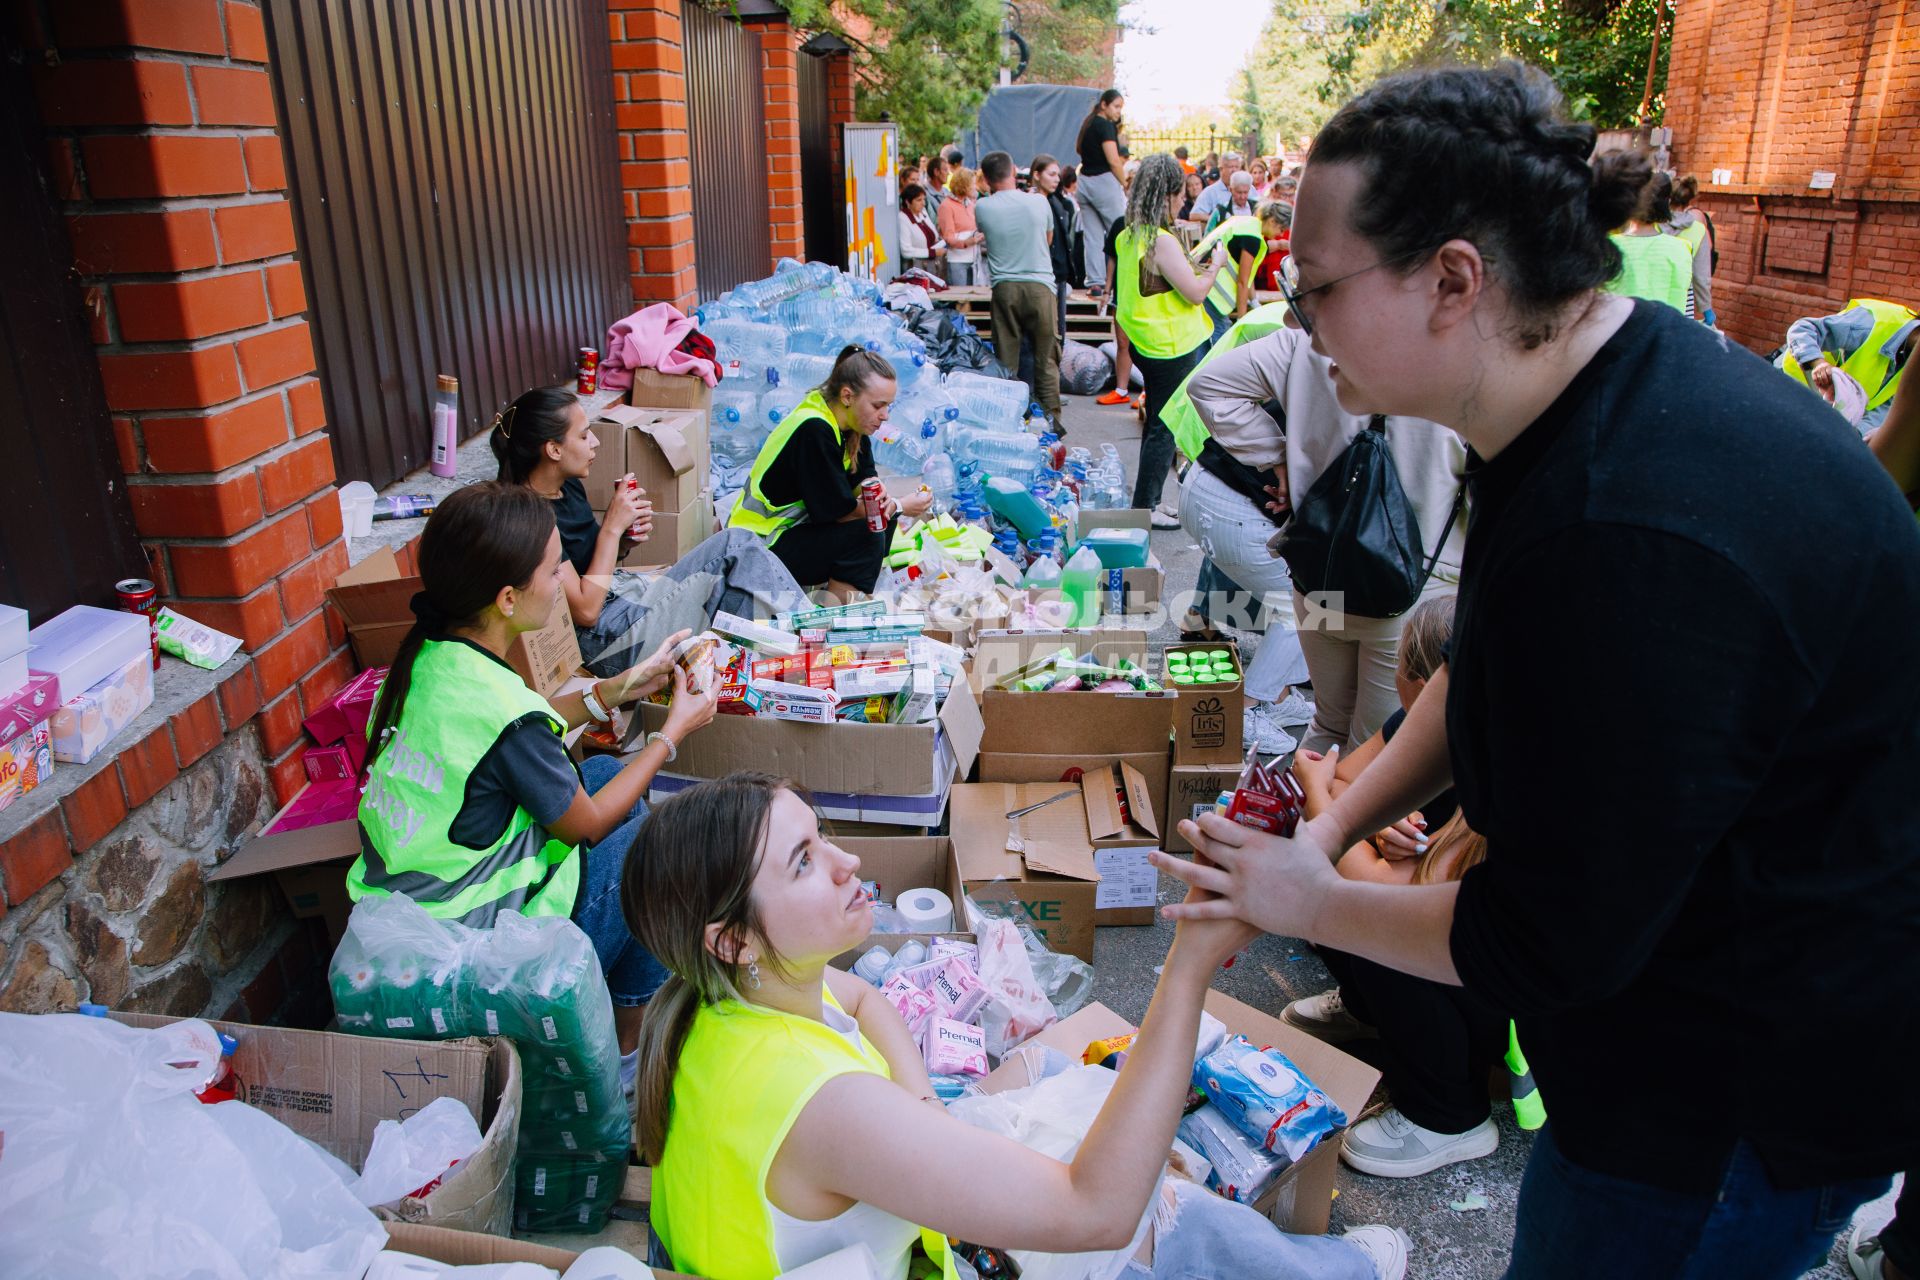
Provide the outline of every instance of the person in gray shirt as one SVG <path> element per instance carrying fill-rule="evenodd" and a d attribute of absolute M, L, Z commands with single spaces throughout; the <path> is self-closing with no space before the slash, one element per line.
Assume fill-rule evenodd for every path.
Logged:
<path fill-rule="evenodd" d="M 1033 395 L 1059 429 L 1060 412 L 1055 283 L 1051 256 L 1052 216 L 1045 197 L 1016 190 L 1014 163 L 1007 152 L 997 151 L 982 157 L 981 169 L 991 193 L 977 203 L 974 212 L 992 282 L 991 325 L 997 359 L 1010 370 L 1019 369 L 1022 339 L 1032 346 L 1034 369 Z"/>

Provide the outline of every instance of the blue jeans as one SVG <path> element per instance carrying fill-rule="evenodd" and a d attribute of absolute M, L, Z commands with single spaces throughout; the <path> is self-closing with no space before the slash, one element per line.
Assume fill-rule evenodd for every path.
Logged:
<path fill-rule="evenodd" d="M 1227 1276 L 1239 1280 L 1373 1280 L 1375 1273 L 1365 1256 L 1353 1244 L 1329 1235 L 1295 1235 L 1279 1231 L 1272 1222 L 1248 1206 L 1227 1200 L 1191 1183 L 1174 1180 L 1179 1212 L 1171 1230 L 1157 1233 L 1151 1268 L 1130 1260 L 1121 1274 L 1131 1280 L 1198 1280 Z"/>
<path fill-rule="evenodd" d="M 1507 1280 L 1617 1280 L 1716 1280 L 1725 1276 L 1748 1280 L 1792 1280 L 1824 1261 L 1834 1238 L 1860 1204 L 1885 1192 L 1891 1180 L 1883 1175 L 1787 1192 L 1773 1188 L 1754 1149 L 1743 1141 L 1735 1150 L 1716 1195 L 1687 1195 L 1587 1169 L 1570 1161 L 1556 1148 L 1551 1122 L 1538 1133 L 1523 1179 Z M 1658 1161 L 1661 1153 L 1649 1150 L 1647 1160 Z"/>
<path fill-rule="evenodd" d="M 615 1007 L 636 1007 L 646 1004 L 669 976 L 667 969 L 632 936 L 622 908 L 621 885 L 629 851 L 639 826 L 648 814 L 646 802 L 640 799 L 626 818 L 597 844 L 582 848 L 581 883 L 571 918 L 591 940 L 602 967 Z M 614 756 L 594 755 L 582 762 L 580 770 L 588 794 L 598 793 L 621 769 L 621 761 Z"/>

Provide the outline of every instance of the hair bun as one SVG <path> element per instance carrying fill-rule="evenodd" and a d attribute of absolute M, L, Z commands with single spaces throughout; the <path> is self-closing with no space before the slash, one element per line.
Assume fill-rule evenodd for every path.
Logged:
<path fill-rule="evenodd" d="M 1638 208 L 1642 193 L 1652 179 L 1654 172 L 1650 154 L 1635 148 L 1607 151 L 1592 161 L 1592 184 L 1588 197 L 1589 216 L 1594 222 L 1608 231 L 1624 224 Z"/>

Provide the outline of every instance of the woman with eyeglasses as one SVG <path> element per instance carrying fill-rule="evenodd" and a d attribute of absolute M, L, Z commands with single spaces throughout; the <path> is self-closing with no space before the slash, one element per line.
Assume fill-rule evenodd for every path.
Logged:
<path fill-rule="evenodd" d="M 1184 174 L 1171 154 L 1146 156 L 1131 186 L 1124 226 L 1115 239 L 1116 280 L 1114 284 L 1117 321 L 1129 340 L 1133 362 L 1145 379 L 1144 426 L 1132 506 L 1149 511 L 1162 506 L 1162 493 L 1174 454 L 1174 438 L 1161 417 L 1161 408 L 1203 357 L 1214 327 L 1202 305 L 1225 261 L 1226 245 L 1217 246 L 1206 268 L 1194 268 L 1170 228 L 1183 200 Z M 1177 527 L 1177 515 L 1169 507 L 1162 513 L 1166 527 Z"/>
<path fill-rule="evenodd" d="M 1450 426 L 1466 441 L 1472 510 L 1450 653 L 1376 762 L 1290 841 L 1205 815 L 1191 830 L 1192 862 L 1154 853 L 1157 866 L 1218 897 L 1169 908 L 1172 916 L 1224 914 L 1469 991 L 1513 1015 L 1551 1119 L 1534 1143 L 1519 1200 L 1509 1280 L 1734 1276 L 1790 1280 L 1825 1259 L 1836 1231 L 1920 1151 L 1920 1015 L 1920 681 L 1910 655 L 1920 624 L 1920 532 L 1899 492 L 1837 414 L 1673 308 L 1602 292 L 1622 261 L 1608 234 L 1631 213 L 1645 167 L 1592 164 L 1595 129 L 1568 121 L 1551 79 L 1508 62 L 1490 69 L 1430 69 L 1386 78 L 1342 108 L 1319 134 L 1298 192 L 1287 288 L 1348 412 L 1419 416 Z M 1449 785 L 1488 854 L 1455 883 L 1395 887 L 1343 880 L 1332 863 L 1359 836 L 1403 818 Z"/>

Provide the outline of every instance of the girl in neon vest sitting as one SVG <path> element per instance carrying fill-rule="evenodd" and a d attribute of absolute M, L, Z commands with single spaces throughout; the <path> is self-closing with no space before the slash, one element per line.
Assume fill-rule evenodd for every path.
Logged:
<path fill-rule="evenodd" d="M 666 972 L 635 942 L 622 915 L 618 887 L 649 784 L 688 736 L 710 722 L 716 708 L 717 681 L 694 693 L 668 651 L 689 633 L 680 631 L 643 663 L 551 701 L 531 691 L 505 659 L 515 637 L 544 627 L 553 609 L 565 607 L 560 591 L 561 544 L 549 503 L 526 487 L 485 483 L 457 489 L 430 516 L 417 550 L 423 589 L 413 597 L 414 621 L 379 691 L 369 730 L 370 748 L 359 818 L 362 852 L 347 874 L 349 897 L 404 893 L 434 915 L 485 928 L 502 912 L 570 916 L 592 940 L 609 984 L 628 1078 L 642 1010 Z M 570 729 L 609 719 L 609 710 L 665 687 L 671 677 L 675 696 L 666 722 L 627 763 L 597 755 L 576 769 L 561 738 Z"/>
<path fill-rule="evenodd" d="M 1124 1276 L 1230 1275 L 1245 1280 L 1401 1277 L 1406 1239 L 1388 1227 L 1362 1227 L 1342 1238 L 1285 1236 L 1254 1210 L 1161 1175 L 1188 1090 L 1204 992 L 1221 964 L 1250 934 L 1232 923 L 1192 920 L 1179 927 L 1146 1018 L 1107 1101 L 1071 1163 L 1059 1162 L 949 1116 L 935 1096 L 919 1049 L 901 1016 L 873 987 L 827 962 L 866 939 L 873 920 L 856 859 L 822 836 L 813 810 L 783 780 L 740 772 L 664 800 L 643 826 L 628 864 L 624 900 L 635 934 L 672 972 L 645 1021 L 637 1096 L 637 1144 L 653 1170 L 652 1226 L 675 1268 L 719 1280 L 765 1280 L 850 1246 L 867 1245 L 887 1280 L 905 1278 L 913 1246 L 928 1232 L 936 1255 L 944 1236 L 1003 1248 L 1069 1252 L 1125 1249 L 1152 1201 L 1156 1222 Z"/>
<path fill-rule="evenodd" d="M 868 529 L 859 488 L 876 474 L 870 438 L 884 425 L 898 388 L 894 370 L 884 358 L 851 344 L 841 351 L 826 383 L 806 396 L 773 430 L 757 455 L 728 524 L 758 534 L 802 586 L 824 588 L 842 602 L 872 592 L 890 542 L 897 515 L 924 516 L 931 503 L 931 494 L 920 488 L 903 498 L 886 500 L 888 528 L 878 531 Z"/>
<path fill-rule="evenodd" d="M 647 541 L 654 513 L 645 492 L 616 485 L 602 520 L 595 515 L 584 484 L 600 448 L 620 449 L 620 440 L 600 441 L 571 385 L 529 389 L 495 417 L 489 443 L 500 465 L 498 480 L 528 486 L 551 503 L 562 546 L 561 585 L 588 671 L 600 676 L 614 676 L 657 646 L 671 624 L 660 615 L 686 619 L 687 610 L 676 606 L 690 592 L 702 602 L 706 623 L 718 610 L 748 618 L 805 606 L 805 596 L 789 574 L 760 539 L 744 531 L 724 530 L 705 539 L 665 571 L 668 582 L 688 584 L 680 590 L 653 584 L 617 566 L 630 549 Z"/>

